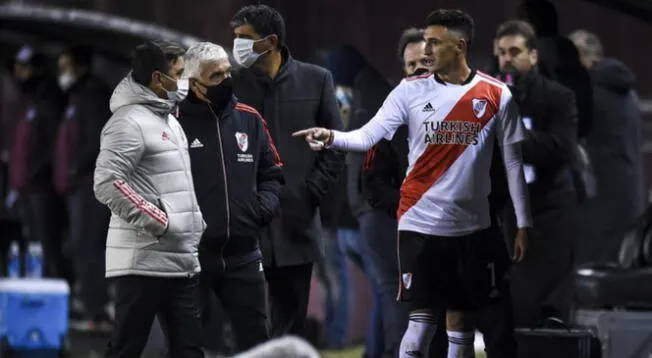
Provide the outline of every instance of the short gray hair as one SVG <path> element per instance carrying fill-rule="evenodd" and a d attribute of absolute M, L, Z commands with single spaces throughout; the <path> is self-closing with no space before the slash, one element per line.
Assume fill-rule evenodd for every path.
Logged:
<path fill-rule="evenodd" d="M 569 39 L 574 43 L 581 55 L 589 56 L 593 56 L 597 58 L 602 58 L 604 54 L 602 44 L 598 36 L 595 34 L 586 30 L 581 29 L 573 31 L 569 36 Z"/>
<path fill-rule="evenodd" d="M 187 51 L 184 56 L 185 63 L 184 78 L 199 77 L 200 68 L 201 64 L 208 61 L 214 61 L 224 59 L 228 59 L 228 54 L 222 46 L 209 42 L 199 42 L 192 45 Z"/>

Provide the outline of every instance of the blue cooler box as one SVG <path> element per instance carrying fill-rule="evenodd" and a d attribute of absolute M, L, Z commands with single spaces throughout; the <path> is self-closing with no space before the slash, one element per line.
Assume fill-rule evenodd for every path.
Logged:
<path fill-rule="evenodd" d="M 64 343 L 68 328 L 69 285 L 64 281 L 52 279 L 0 279 L 0 337 L 5 347 L 11 350 L 65 350 Z"/>

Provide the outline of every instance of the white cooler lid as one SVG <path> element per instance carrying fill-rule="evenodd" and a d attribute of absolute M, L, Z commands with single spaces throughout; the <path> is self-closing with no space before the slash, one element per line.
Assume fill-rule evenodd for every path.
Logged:
<path fill-rule="evenodd" d="M 4 279 L 0 279 L 0 293 L 27 293 L 50 294 L 69 294 L 69 285 L 65 280 L 53 279 L 21 278 L 8 278 Z"/>

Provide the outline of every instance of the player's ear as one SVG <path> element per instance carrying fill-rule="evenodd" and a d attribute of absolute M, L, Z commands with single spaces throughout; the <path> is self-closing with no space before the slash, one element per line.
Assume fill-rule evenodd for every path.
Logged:
<path fill-rule="evenodd" d="M 463 54 L 466 53 L 466 52 L 468 45 L 466 40 L 462 38 L 457 42 L 456 50 L 459 55 Z"/>

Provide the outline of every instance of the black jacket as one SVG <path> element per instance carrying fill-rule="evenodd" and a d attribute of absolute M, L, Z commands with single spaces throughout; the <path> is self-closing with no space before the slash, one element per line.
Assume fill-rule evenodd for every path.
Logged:
<path fill-rule="evenodd" d="M 273 79 L 255 69 L 239 69 L 233 72 L 234 90 L 240 101 L 257 109 L 267 121 L 271 135 L 277 145 L 278 151 L 283 159 L 286 184 L 281 194 L 281 218 L 273 222 L 270 229 L 265 232 L 261 242 L 266 265 L 288 266 L 314 262 L 323 256 L 323 245 L 318 206 L 336 180 L 344 166 L 342 153 L 327 150 L 318 152 L 312 151 L 302 138 L 292 137 L 294 131 L 316 126 L 338 129 L 343 129 L 330 73 L 321 67 L 294 60 L 286 49 L 283 49 L 283 64 L 277 76 Z"/>
<path fill-rule="evenodd" d="M 642 146 L 643 123 L 634 88 L 636 81 L 635 75 L 620 61 L 610 58 L 604 58 L 589 69 L 594 84 L 594 127 L 586 140 L 586 147 L 593 166 L 597 185 L 597 196 L 581 208 L 585 233 L 581 237 L 585 241 L 578 248 L 577 256 L 580 263 L 617 261 L 618 247 L 622 240 L 622 233 L 637 217 L 643 213 L 646 200 L 644 185 Z"/>
<path fill-rule="evenodd" d="M 569 89 L 574 93 L 577 110 L 577 135 L 581 138 L 588 136 L 593 126 L 593 99 L 591 79 L 587 70 L 581 63 L 579 59 L 579 54 L 573 43 L 568 39 L 558 36 L 544 36 L 537 39 L 540 60 L 539 67 L 542 74 L 550 79 L 558 82 Z"/>
<path fill-rule="evenodd" d="M 354 130 L 362 127 L 375 115 L 392 89 L 391 85 L 383 78 L 381 74 L 371 67 L 367 66 L 357 75 L 353 87 L 353 98 L 351 122 L 348 130 Z M 352 212 L 356 217 L 368 209 L 368 202 L 363 194 L 361 173 L 365 157 L 365 153 L 355 152 L 349 152 L 346 157 L 348 186 L 347 184 L 349 202 Z"/>
<path fill-rule="evenodd" d="M 518 104 L 521 116 L 531 118 L 532 124 L 532 129 L 527 131 L 527 138 L 522 144 L 523 159 L 525 164 L 531 164 L 535 169 L 536 180 L 529 187 L 530 204 L 533 216 L 541 214 L 553 207 L 564 206 L 577 201 L 570 171 L 573 150 L 577 144 L 577 133 L 578 117 L 574 94 L 571 90 L 554 81 L 550 80 L 535 72 L 530 72 L 525 87 L 522 91 L 514 92 L 514 98 Z"/>
<path fill-rule="evenodd" d="M 267 130 L 265 122 L 255 109 L 237 102 L 235 97 L 220 114 L 215 108 L 215 116 L 208 104 L 190 94 L 187 100 L 183 101 L 179 108 L 179 121 L 187 135 L 195 191 L 207 228 L 200 243 L 200 260 L 206 262 L 207 257 L 224 259 L 225 265 L 236 264 L 242 260 L 248 261 L 260 258 L 259 241 L 259 233 L 263 227 L 267 226 L 277 214 L 280 206 L 279 197 L 283 182 L 282 164 Z"/>

